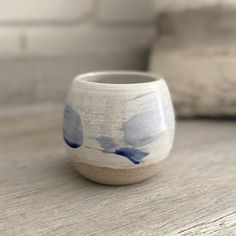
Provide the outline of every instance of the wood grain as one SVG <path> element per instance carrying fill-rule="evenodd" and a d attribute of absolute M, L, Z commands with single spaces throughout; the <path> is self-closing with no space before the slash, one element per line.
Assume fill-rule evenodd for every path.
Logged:
<path fill-rule="evenodd" d="M 0 156 L 1 160 L 0 171 L 0 235 L 121 235 L 236 235 L 236 156 L 235 152 L 236 134 L 236 123 L 219 121 L 181 121 L 177 123 L 177 133 L 174 148 L 169 159 L 165 161 L 157 176 L 139 184 L 120 187 L 112 187 L 96 184 L 86 180 L 78 175 L 66 156 L 61 135 L 61 114 L 62 108 L 49 105 L 17 108 L 11 110 L 3 108 L 0 117 Z"/>

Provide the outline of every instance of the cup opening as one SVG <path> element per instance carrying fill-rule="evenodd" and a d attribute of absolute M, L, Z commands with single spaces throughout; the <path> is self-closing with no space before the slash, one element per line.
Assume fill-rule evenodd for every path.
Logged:
<path fill-rule="evenodd" d="M 136 72 L 94 72 L 96 73 L 91 73 L 83 75 L 79 78 L 83 81 L 100 84 L 118 84 L 122 85 L 131 84 L 139 84 L 153 82 L 154 82 L 160 79 L 155 76 L 149 75 L 148 73 Z"/>

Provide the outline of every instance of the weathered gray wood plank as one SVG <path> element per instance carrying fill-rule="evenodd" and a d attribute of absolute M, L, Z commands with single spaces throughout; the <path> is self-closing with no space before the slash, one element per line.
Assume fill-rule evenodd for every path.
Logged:
<path fill-rule="evenodd" d="M 111 187 L 95 184 L 80 177 L 71 165 L 66 156 L 61 135 L 61 108 L 47 105 L 30 108 L 19 108 L 12 111 L 2 109 L 0 116 L 0 157 L 1 161 L 0 170 L 0 235 L 236 235 L 236 123 L 219 121 L 184 121 L 178 122 L 174 149 L 169 158 L 163 165 L 158 175 L 142 183 L 130 186 L 118 187 Z"/>

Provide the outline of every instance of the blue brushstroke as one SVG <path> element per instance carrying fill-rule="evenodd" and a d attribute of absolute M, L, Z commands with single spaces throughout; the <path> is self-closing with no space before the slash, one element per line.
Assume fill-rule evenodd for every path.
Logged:
<path fill-rule="evenodd" d="M 135 100 L 143 97 L 154 93 L 155 92 L 145 92 L 147 93 L 143 93 L 131 99 L 131 100 Z"/>
<path fill-rule="evenodd" d="M 117 145 L 114 140 L 111 137 L 101 136 L 98 138 L 97 139 L 97 140 L 102 148 L 108 152 L 112 153 L 113 152 L 114 152 L 117 147 Z"/>
<path fill-rule="evenodd" d="M 79 146 L 82 146 L 77 143 L 70 142 L 69 139 L 68 141 L 64 135 L 64 140 L 66 144 L 72 148 L 74 148 L 75 149 L 81 147 Z"/>
<path fill-rule="evenodd" d="M 127 158 L 135 164 L 140 164 L 140 163 L 144 157 L 145 157 L 150 154 L 148 152 L 144 152 L 140 150 L 134 149 L 135 148 L 124 147 L 126 148 L 122 148 L 115 150 L 115 154 L 126 157 Z"/>
<path fill-rule="evenodd" d="M 100 136 L 97 140 L 102 148 L 104 153 L 111 153 L 125 157 L 131 161 L 132 163 L 137 164 L 141 163 L 144 158 L 149 155 L 149 153 L 140 149 L 142 147 L 153 142 L 160 137 L 161 133 L 165 128 L 161 119 L 161 115 L 156 107 L 152 107 L 154 108 L 147 110 L 135 115 L 127 121 L 123 123 L 121 129 L 124 133 L 124 139 L 122 140 L 122 144 L 117 144 L 113 138 L 105 136 Z"/>
<path fill-rule="evenodd" d="M 161 124 L 161 119 L 158 111 L 157 108 L 153 108 L 153 109 L 145 111 L 141 113 L 135 115 L 130 119 L 128 121 L 124 122 L 121 129 L 124 133 L 124 140 L 125 144 L 134 147 L 141 147 L 155 141 L 155 140 L 159 138 L 161 133 L 163 130 L 163 128 Z"/>
<path fill-rule="evenodd" d="M 81 119 L 79 114 L 77 111 L 73 110 L 71 106 L 67 104 L 65 107 L 64 112 L 64 117 L 63 132 L 63 136 L 66 143 L 66 144 L 72 148 L 79 148 L 83 143 L 83 132 Z"/>
<path fill-rule="evenodd" d="M 138 149 L 136 149 L 133 147 L 119 147 L 119 145 L 115 143 L 114 139 L 110 137 L 104 136 L 100 136 L 102 137 L 97 138 L 97 140 L 102 148 L 104 149 L 100 151 L 102 151 L 106 154 L 110 153 L 125 157 L 135 164 L 139 164 L 143 161 L 141 160 L 148 155 L 150 154 L 148 152 L 144 152 Z"/>

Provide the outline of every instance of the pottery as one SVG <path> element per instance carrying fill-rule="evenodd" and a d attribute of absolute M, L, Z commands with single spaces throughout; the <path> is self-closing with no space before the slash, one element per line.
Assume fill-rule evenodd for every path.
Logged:
<path fill-rule="evenodd" d="M 161 77 L 147 73 L 137 72 L 115 71 L 109 71 L 107 72 L 97 72 L 80 75 L 75 78 L 72 84 L 64 111 L 64 117 L 63 134 L 69 156 L 77 170 L 86 178 L 99 183 L 114 185 L 124 185 L 138 182 L 153 176 L 158 170 L 161 161 L 167 157 L 171 149 L 174 137 L 175 121 L 173 108 L 168 88 L 165 82 Z"/>

